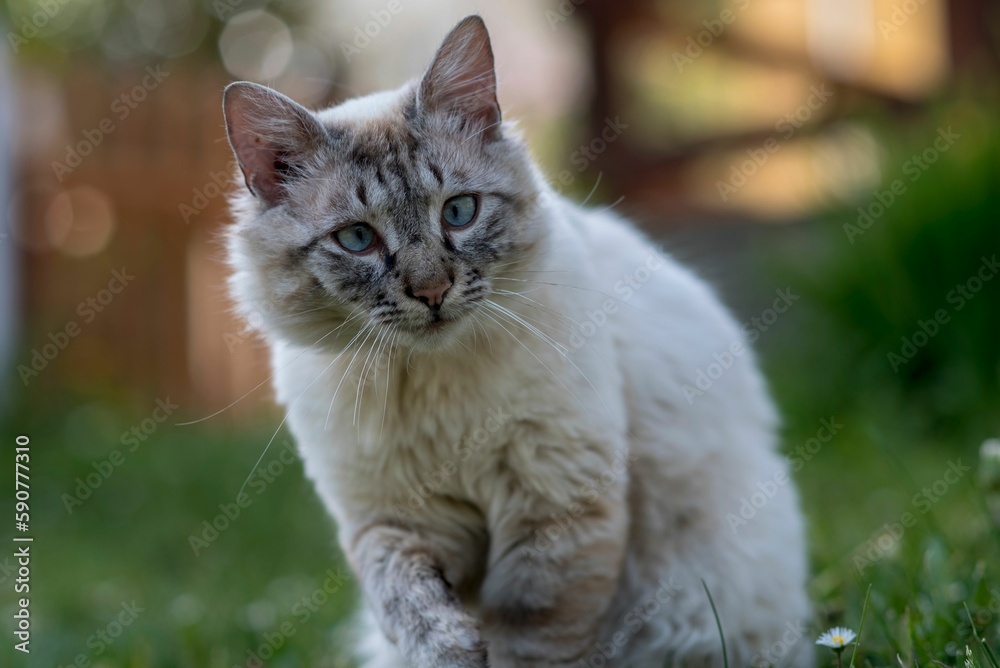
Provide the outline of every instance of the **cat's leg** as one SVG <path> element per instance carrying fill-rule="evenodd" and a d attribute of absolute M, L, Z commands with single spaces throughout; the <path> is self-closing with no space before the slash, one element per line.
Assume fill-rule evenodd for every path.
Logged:
<path fill-rule="evenodd" d="M 465 612 L 443 576 L 439 561 L 434 555 L 426 540 L 413 531 L 389 522 L 368 524 L 352 534 L 345 547 L 369 606 L 383 632 L 413 668 L 487 668 L 486 645 L 481 638 L 477 621 Z"/>
<path fill-rule="evenodd" d="M 490 661 L 493 668 L 531 668 L 576 666 L 591 653 L 605 615 L 616 590 L 626 545 L 628 524 L 625 504 L 618 499 L 601 498 L 591 503 L 574 504 L 573 510 L 554 521 L 549 513 L 543 518 L 521 520 L 512 530 L 493 533 L 492 558 L 481 592 L 484 633 L 490 645 Z"/>

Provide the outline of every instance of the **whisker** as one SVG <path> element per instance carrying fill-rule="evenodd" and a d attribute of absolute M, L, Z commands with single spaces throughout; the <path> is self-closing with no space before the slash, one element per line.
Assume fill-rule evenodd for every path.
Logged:
<path fill-rule="evenodd" d="M 361 351 L 372 334 L 376 329 L 374 323 L 367 323 L 364 329 L 359 332 L 359 337 L 362 332 L 368 331 L 364 339 L 359 345 L 358 349 L 350 361 L 336 388 L 332 397 L 324 425 L 324 430 L 328 429 L 329 420 L 335 400 L 341 386 L 353 367 L 354 362 Z"/>
<path fill-rule="evenodd" d="M 576 400 L 580 407 L 586 410 L 586 408 L 577 396 L 543 361 L 523 342 L 514 334 L 499 320 L 490 313 L 484 310 L 483 315 L 489 318 L 505 331 L 534 358 L 553 378 L 558 383 L 566 390 L 568 394 Z"/>
<path fill-rule="evenodd" d="M 375 329 L 375 338 L 371 347 L 366 354 L 358 374 L 358 385 L 355 397 L 354 411 L 352 423 L 358 426 L 358 438 L 360 442 L 360 423 L 358 419 L 359 410 L 362 399 L 363 386 L 372 360 L 377 346 L 380 342 L 385 330 L 381 329 Z"/>
<path fill-rule="evenodd" d="M 359 417 L 361 413 L 361 408 L 363 401 L 363 393 L 368 390 L 367 379 L 368 375 L 372 367 L 375 367 L 376 379 L 377 382 L 377 367 L 382 343 L 388 336 L 388 330 L 380 328 L 377 333 L 375 339 L 363 365 L 359 377 L 359 381 L 358 390 L 355 399 L 355 411 L 353 421 L 357 428 L 357 437 L 359 444 L 361 441 L 361 421 Z"/>
<path fill-rule="evenodd" d="M 524 265 L 528 263 L 532 263 L 538 261 L 532 257 L 520 257 L 510 261 L 493 265 L 490 268 L 491 271 L 496 271 L 505 268 L 517 265 Z M 516 270 L 523 273 L 566 273 L 571 270 L 567 268 L 565 269 L 534 269 Z"/>
<path fill-rule="evenodd" d="M 514 297 L 518 297 L 525 300 L 530 303 L 521 303 L 525 306 L 534 308 L 558 317 L 564 321 L 580 327 L 582 326 L 579 322 L 572 318 L 547 305 L 525 296 L 524 293 L 504 290 L 496 290 L 492 293 L 503 296 Z"/>
<path fill-rule="evenodd" d="M 301 352 L 279 369 L 271 373 L 267 378 L 225 407 L 205 417 L 196 420 L 174 424 L 176 426 L 190 426 L 210 419 L 228 410 L 247 397 L 261 387 L 271 381 L 276 374 L 285 369 L 300 357 L 332 334 L 338 331 L 351 321 L 353 315 L 361 307 L 357 306 L 347 320 L 339 326 L 331 330 L 322 336 L 308 348 L 304 348 Z"/>
<path fill-rule="evenodd" d="M 482 322 L 479 318 L 477 314 L 473 313 L 472 314 L 474 325 L 478 325 L 485 335 L 490 352 L 491 359 L 495 358 L 494 357 L 492 342 L 488 329 Z"/>
<path fill-rule="evenodd" d="M 568 348 L 555 341 L 533 326 L 528 323 L 519 315 L 493 302 L 488 300 L 487 303 L 504 313 L 512 320 L 521 324 L 530 332 L 552 347 L 558 353 L 563 356 L 566 360 L 587 382 L 600 400 L 610 418 L 612 413 L 603 396 L 590 379 L 576 364 L 568 354 Z"/>
<path fill-rule="evenodd" d="M 590 199 L 596 191 L 601 181 L 603 175 L 603 171 L 598 173 L 597 178 L 590 192 L 587 196 L 579 205 L 581 207 L 585 205 Z"/>
<path fill-rule="evenodd" d="M 382 417 L 380 425 L 378 441 L 381 442 L 389 399 L 389 385 L 391 377 L 392 361 L 392 354 L 395 349 L 395 345 L 399 336 L 400 330 L 397 329 L 393 331 L 393 337 L 390 345 L 388 357 L 386 378 L 385 393 L 383 404 L 383 408 Z"/>
<path fill-rule="evenodd" d="M 373 345 L 374 354 L 370 365 L 363 369 L 363 379 L 361 384 L 363 388 L 359 389 L 358 400 L 355 419 L 358 425 L 360 440 L 360 420 L 356 417 L 360 407 L 360 398 L 361 394 L 367 387 L 367 377 L 369 372 L 374 368 L 374 374 L 372 384 L 372 389 L 375 393 L 377 398 L 378 368 L 379 362 L 385 347 L 388 343 L 390 337 L 391 331 L 387 329 L 381 329 Z"/>
<path fill-rule="evenodd" d="M 519 297 L 533 303 L 528 303 L 518 302 L 519 305 L 540 310 L 544 313 L 548 313 L 559 318 L 565 322 L 570 323 L 582 330 L 582 326 L 579 322 L 555 309 L 523 295 L 523 293 L 502 290 L 493 292 L 511 297 Z M 584 337 L 584 345 L 593 352 L 604 365 L 606 369 L 613 372 L 614 368 L 596 348 Z M 533 320 L 536 322 L 542 322 L 539 320 Z M 527 317 L 524 313 L 520 315 Z"/>
<path fill-rule="evenodd" d="M 541 338 L 545 342 L 552 346 L 559 352 L 564 355 L 568 348 L 564 345 L 556 341 L 536 328 L 536 327 L 525 320 L 523 316 L 515 313 L 509 309 L 492 301 L 487 300 L 488 305 L 495 309 L 507 315 L 510 319 L 526 328 L 530 332 L 535 334 Z"/>
<path fill-rule="evenodd" d="M 464 343 L 459 339 L 455 339 L 455 342 L 466 350 L 475 357 L 475 351 L 471 349 Z"/>
<path fill-rule="evenodd" d="M 611 210 L 615 206 L 616 206 L 620 203 L 625 199 L 624 195 L 620 197 L 615 201 L 611 204 L 606 206 L 599 209 L 594 210 L 593 213 L 596 214 L 602 213 Z"/>
<path fill-rule="evenodd" d="M 563 326 L 551 322 L 547 322 L 540 317 L 530 316 L 524 313 L 516 313 L 519 317 L 531 322 L 538 326 L 545 327 L 557 334 L 566 334 L 566 327 L 565 323 L 562 323 Z M 533 308 L 530 304 L 518 304 L 519 306 L 523 306 Z M 542 312 L 543 316 L 547 314 Z M 498 306 L 498 302 L 494 304 Z"/>
<path fill-rule="evenodd" d="M 390 340 L 395 332 L 395 330 L 387 326 L 384 327 L 385 335 L 383 340 L 383 344 L 379 349 L 376 358 L 374 373 L 373 377 L 372 386 L 374 388 L 376 399 L 378 399 L 378 375 L 379 361 L 383 353 L 387 348 L 390 343 Z"/>
<path fill-rule="evenodd" d="M 473 322 L 472 332 L 474 340 L 473 347 L 473 353 L 475 354 L 478 350 L 478 336 Z"/>
<path fill-rule="evenodd" d="M 652 317 L 653 315 L 628 302 L 603 292 L 589 288 L 565 284 L 514 278 L 497 276 L 493 279 L 511 281 L 540 285 L 546 285 L 556 287 L 560 287 L 582 291 L 589 292 L 612 299 L 624 305 L 626 305 Z"/>
<path fill-rule="evenodd" d="M 351 344 L 360 335 L 360 331 L 342 352 L 338 353 L 334 358 L 303 390 L 288 407 L 283 418 L 269 440 L 260 456 L 254 465 L 241 487 L 237 496 L 241 495 L 250 479 L 265 456 L 271 445 L 290 415 L 292 409 L 300 398 L 331 368 L 344 353 L 348 351 Z"/>

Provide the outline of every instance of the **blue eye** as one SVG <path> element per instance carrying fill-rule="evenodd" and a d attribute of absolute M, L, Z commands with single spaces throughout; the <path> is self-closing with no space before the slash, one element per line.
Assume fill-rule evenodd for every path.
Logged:
<path fill-rule="evenodd" d="M 478 201 L 476 197 L 472 195 L 461 195 L 448 199 L 444 205 L 442 212 L 442 218 L 445 223 L 452 227 L 464 227 L 468 225 L 475 219 L 478 208 Z"/>
<path fill-rule="evenodd" d="M 334 235 L 339 244 L 348 250 L 356 253 L 364 251 L 372 247 L 376 239 L 376 233 L 367 223 L 356 223 L 336 231 Z"/>

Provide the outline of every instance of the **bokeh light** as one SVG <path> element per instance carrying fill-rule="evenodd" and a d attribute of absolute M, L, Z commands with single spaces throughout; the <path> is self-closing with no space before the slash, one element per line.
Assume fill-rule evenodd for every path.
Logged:
<path fill-rule="evenodd" d="M 59 193 L 51 201 L 45 215 L 45 229 L 52 247 L 72 256 L 85 257 L 98 253 L 106 247 L 113 235 L 116 222 L 111 200 L 102 192 L 92 187 L 80 186 Z"/>
<path fill-rule="evenodd" d="M 262 10 L 251 10 L 233 16 L 226 25 L 219 39 L 219 51 L 225 68 L 234 76 L 243 79 L 266 82 L 281 76 L 292 60 L 295 48 L 290 29 L 279 17 Z"/>
<path fill-rule="evenodd" d="M 74 51 L 91 45 L 99 40 L 114 12 L 113 3 L 103 0 L 57 0 L 43 4 L 37 0 L 8 0 L 7 4 L 11 19 L 10 25 L 11 31 L 6 40 L 10 41 L 10 34 L 15 34 L 25 39 L 27 43 L 39 39 L 62 51 Z M 20 50 L 20 42 L 15 52 Z"/>
<path fill-rule="evenodd" d="M 173 58 L 189 53 L 199 46 L 208 30 L 209 19 L 203 12 L 198 11 L 197 0 L 173 0 L 167 3 L 160 0 L 133 0 L 134 18 L 139 41 L 148 52 L 162 57 Z"/>

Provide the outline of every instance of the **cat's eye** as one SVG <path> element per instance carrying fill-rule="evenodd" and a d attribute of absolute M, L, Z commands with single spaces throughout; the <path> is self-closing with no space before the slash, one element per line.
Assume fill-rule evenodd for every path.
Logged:
<path fill-rule="evenodd" d="M 338 230 L 334 233 L 334 237 L 341 246 L 352 252 L 358 253 L 363 252 L 371 248 L 374 244 L 376 240 L 376 234 L 373 228 L 369 225 L 365 223 L 354 223 Z"/>
<path fill-rule="evenodd" d="M 446 225 L 453 227 L 464 227 L 473 222 L 478 211 L 478 199 L 473 195 L 461 195 L 447 199 L 442 210 L 442 219 Z"/>

